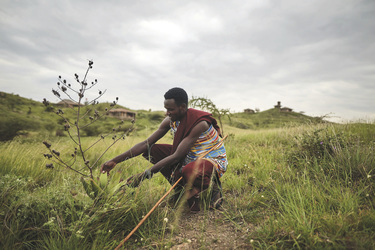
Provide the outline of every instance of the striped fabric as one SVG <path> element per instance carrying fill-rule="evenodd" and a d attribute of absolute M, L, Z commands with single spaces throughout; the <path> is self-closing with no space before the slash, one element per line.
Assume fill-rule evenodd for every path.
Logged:
<path fill-rule="evenodd" d="M 188 154 L 184 160 L 183 166 L 187 165 L 187 164 L 196 160 L 202 155 L 220 142 L 221 140 L 218 133 L 211 124 L 209 129 L 201 134 L 199 138 L 192 147 Z M 212 151 L 203 158 L 210 161 L 215 165 L 217 172 L 220 178 L 224 174 L 227 169 L 228 162 L 226 156 L 226 151 L 223 143 L 220 147 Z M 174 122 L 176 123 L 171 123 L 171 129 L 173 136 L 178 129 L 179 122 Z"/>

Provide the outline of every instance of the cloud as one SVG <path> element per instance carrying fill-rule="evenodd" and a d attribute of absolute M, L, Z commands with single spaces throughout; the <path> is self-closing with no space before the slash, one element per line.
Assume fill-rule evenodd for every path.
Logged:
<path fill-rule="evenodd" d="M 88 78 L 99 79 L 98 89 L 108 89 L 103 101 L 112 101 L 116 96 L 120 97 L 120 104 L 135 109 L 163 109 L 163 93 L 171 87 L 180 86 L 186 89 L 190 95 L 208 97 L 220 107 L 239 112 L 246 108 L 270 109 L 279 101 L 297 111 L 304 111 L 309 115 L 321 115 L 332 113 L 346 119 L 354 119 L 360 116 L 375 117 L 373 106 L 375 67 L 373 56 L 375 48 L 375 19 L 374 14 L 375 2 L 370 0 L 299 1 L 295 0 L 279 1 L 189 1 L 185 2 L 171 1 L 65 1 L 53 2 L 38 0 L 33 2 L 23 1 L 6 1 L 2 4 L 0 20 L 0 85 L 2 91 L 13 93 L 40 101 L 45 97 L 55 100 L 51 92 L 59 75 L 72 80 L 74 73 L 84 74 L 88 60 L 94 60 L 94 67 Z"/>

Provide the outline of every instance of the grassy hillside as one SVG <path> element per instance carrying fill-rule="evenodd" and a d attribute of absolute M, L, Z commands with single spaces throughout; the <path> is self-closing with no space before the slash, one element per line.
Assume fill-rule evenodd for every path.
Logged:
<path fill-rule="evenodd" d="M 11 94 L 0 92 L 0 114 L 2 118 L 0 122 L 0 132 L 1 136 L 0 140 L 10 140 L 18 135 L 46 134 L 64 136 L 64 122 L 61 117 L 57 116 L 55 113 L 58 108 L 56 105 L 50 105 L 56 109 L 44 106 L 41 102 L 35 101 Z M 243 113 L 235 113 L 228 117 L 223 118 L 224 127 L 229 126 L 241 129 L 254 129 L 277 128 L 288 126 L 295 126 L 303 124 L 315 124 L 325 122 L 320 118 L 316 118 L 293 112 L 279 112 L 279 109 L 272 109 L 253 114 Z M 159 123 L 164 117 L 164 111 L 155 111 L 151 112 L 144 110 L 137 110 L 136 122 L 135 126 L 137 133 L 146 129 L 149 130 L 156 129 Z M 118 125 L 119 120 L 105 115 L 99 122 L 92 125 L 84 130 L 84 135 L 92 136 L 101 134 L 111 130 Z M 102 113 L 105 113 L 105 108 L 110 109 L 109 103 L 101 103 L 94 106 L 86 106 L 82 107 L 84 113 L 90 109 L 97 110 Z M 72 120 L 76 119 L 76 111 L 67 108 L 63 108 L 65 116 Z M 125 108 L 117 104 L 114 108 Z M 88 115 L 84 121 L 88 124 Z M 127 126 L 129 126 L 129 121 L 127 121 Z"/>
<path fill-rule="evenodd" d="M 69 108 L 62 108 L 52 104 L 47 107 L 41 102 L 35 101 L 11 94 L 0 92 L 0 116 L 2 117 L 0 121 L 0 141 L 12 140 L 15 136 L 52 135 L 63 136 L 67 134 L 64 131 L 64 121 L 61 116 L 56 115 L 56 110 L 62 109 L 66 118 L 73 122 L 77 119 L 76 114 L 77 111 Z M 119 119 L 104 115 L 99 121 L 83 129 L 83 136 L 93 136 L 110 131 L 119 125 Z M 141 131 L 146 128 L 157 126 L 164 116 L 163 112 L 150 112 L 139 110 L 137 113 L 136 131 Z M 81 111 L 82 115 L 89 111 L 88 115 L 83 118 L 81 122 L 85 124 L 90 122 L 89 116 L 96 110 L 101 114 L 106 114 L 106 109 L 117 108 L 125 108 L 119 105 L 110 108 L 110 103 L 100 103 L 95 105 L 83 106 Z M 128 120 L 123 127 L 128 127 L 132 121 Z"/>
<path fill-rule="evenodd" d="M 292 112 L 280 112 L 280 110 L 276 108 L 252 114 L 246 113 L 236 113 L 232 114 L 231 118 L 226 118 L 225 122 L 230 125 L 242 129 L 257 129 L 274 128 L 278 128 L 288 126 L 296 126 L 306 124 L 316 124 L 326 122 L 318 117 L 311 117 L 300 113 Z"/>
<path fill-rule="evenodd" d="M 124 246 L 125 249 L 168 249 L 172 247 L 188 249 L 307 249 L 372 249 L 375 243 L 375 188 L 374 183 L 375 161 L 375 124 L 311 124 L 299 126 L 273 129 L 246 130 L 228 126 L 227 132 L 230 136 L 225 143 L 229 164 L 228 170 L 222 178 L 225 202 L 221 211 L 204 209 L 197 215 L 190 214 L 186 210 L 169 206 L 159 206 Z M 139 188 L 124 188 L 112 196 L 100 196 L 95 199 L 89 197 L 76 174 L 63 168 L 46 169 L 47 160 L 42 155 L 47 151 L 42 143 L 19 139 L 0 144 L 0 249 L 114 249 L 129 233 L 171 186 L 159 173 L 150 180 L 145 180 Z M 119 164 L 110 176 L 110 183 L 116 183 L 151 166 L 140 156 Z M 146 133 L 140 133 L 129 137 L 114 146 L 98 164 L 117 155 L 136 143 L 146 138 Z M 69 137 L 60 137 L 53 140 L 53 147 L 65 152 L 69 146 Z M 107 138 L 89 153 L 90 158 L 107 147 L 111 140 Z M 93 144 L 95 137 L 86 137 L 84 141 Z M 77 168 L 84 167 L 82 163 L 76 162 Z M 100 175 L 97 168 L 94 176 Z"/>

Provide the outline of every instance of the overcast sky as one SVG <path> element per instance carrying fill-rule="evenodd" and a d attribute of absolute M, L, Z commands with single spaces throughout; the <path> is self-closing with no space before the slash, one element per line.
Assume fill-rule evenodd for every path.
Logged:
<path fill-rule="evenodd" d="M 329 114 L 339 121 L 375 120 L 375 0 L 272 0 L 188 1 L 168 0 L 164 1 L 96 0 L 0 0 L 0 90 L 38 101 L 46 98 L 52 102 L 59 101 L 50 91 L 56 88 L 57 76 L 61 76 L 74 84 L 74 74 L 84 75 L 88 60 L 94 60 L 94 66 L 89 75 L 89 82 L 98 79 L 99 83 L 91 92 L 92 96 L 100 90 L 108 90 L 99 101 L 111 101 L 119 96 L 119 104 L 132 109 L 163 110 L 163 95 L 169 89 L 176 86 L 184 88 L 190 96 L 210 98 L 219 108 L 228 108 L 233 112 L 241 112 L 247 108 L 265 110 L 272 108 L 279 101 L 284 106 L 311 116 L 321 116 Z"/>

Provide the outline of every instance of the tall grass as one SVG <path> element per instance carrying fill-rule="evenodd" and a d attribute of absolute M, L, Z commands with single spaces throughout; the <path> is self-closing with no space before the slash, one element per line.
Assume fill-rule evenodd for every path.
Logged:
<path fill-rule="evenodd" d="M 224 223 L 228 223 L 244 233 L 246 246 L 260 248 L 372 248 L 375 242 L 375 201 L 374 194 L 375 159 L 374 155 L 375 139 L 375 124 L 348 124 L 342 125 L 312 124 L 297 127 L 252 131 L 228 127 L 226 130 L 230 135 L 225 144 L 230 165 L 222 180 L 225 202 L 220 213 Z M 5 249 L 99 249 L 114 249 L 168 189 L 169 185 L 159 174 L 136 189 L 124 188 L 116 196 L 93 200 L 88 197 L 75 174 L 61 169 L 46 169 L 43 154 L 44 147 L 41 143 L 30 140 L 17 140 L 0 145 L 0 188 L 1 192 L 0 209 L 0 248 Z M 169 206 L 160 206 L 156 210 L 125 245 L 126 248 L 163 248 L 175 245 L 174 237 L 179 230 L 176 224 L 184 213 Z M 135 158 L 118 165 L 111 175 L 112 181 L 128 177 L 151 165 L 141 158 Z M 145 137 L 149 130 L 113 146 L 103 161 L 121 153 Z M 197 233 L 202 248 L 209 248 L 204 231 L 206 219 L 197 227 L 202 230 Z M 53 142 L 63 149 L 69 149 L 68 140 L 60 138 Z M 104 141 L 92 154 L 105 148 L 109 142 Z M 100 175 L 96 168 L 94 176 Z M 89 142 L 95 138 L 84 138 Z"/>

